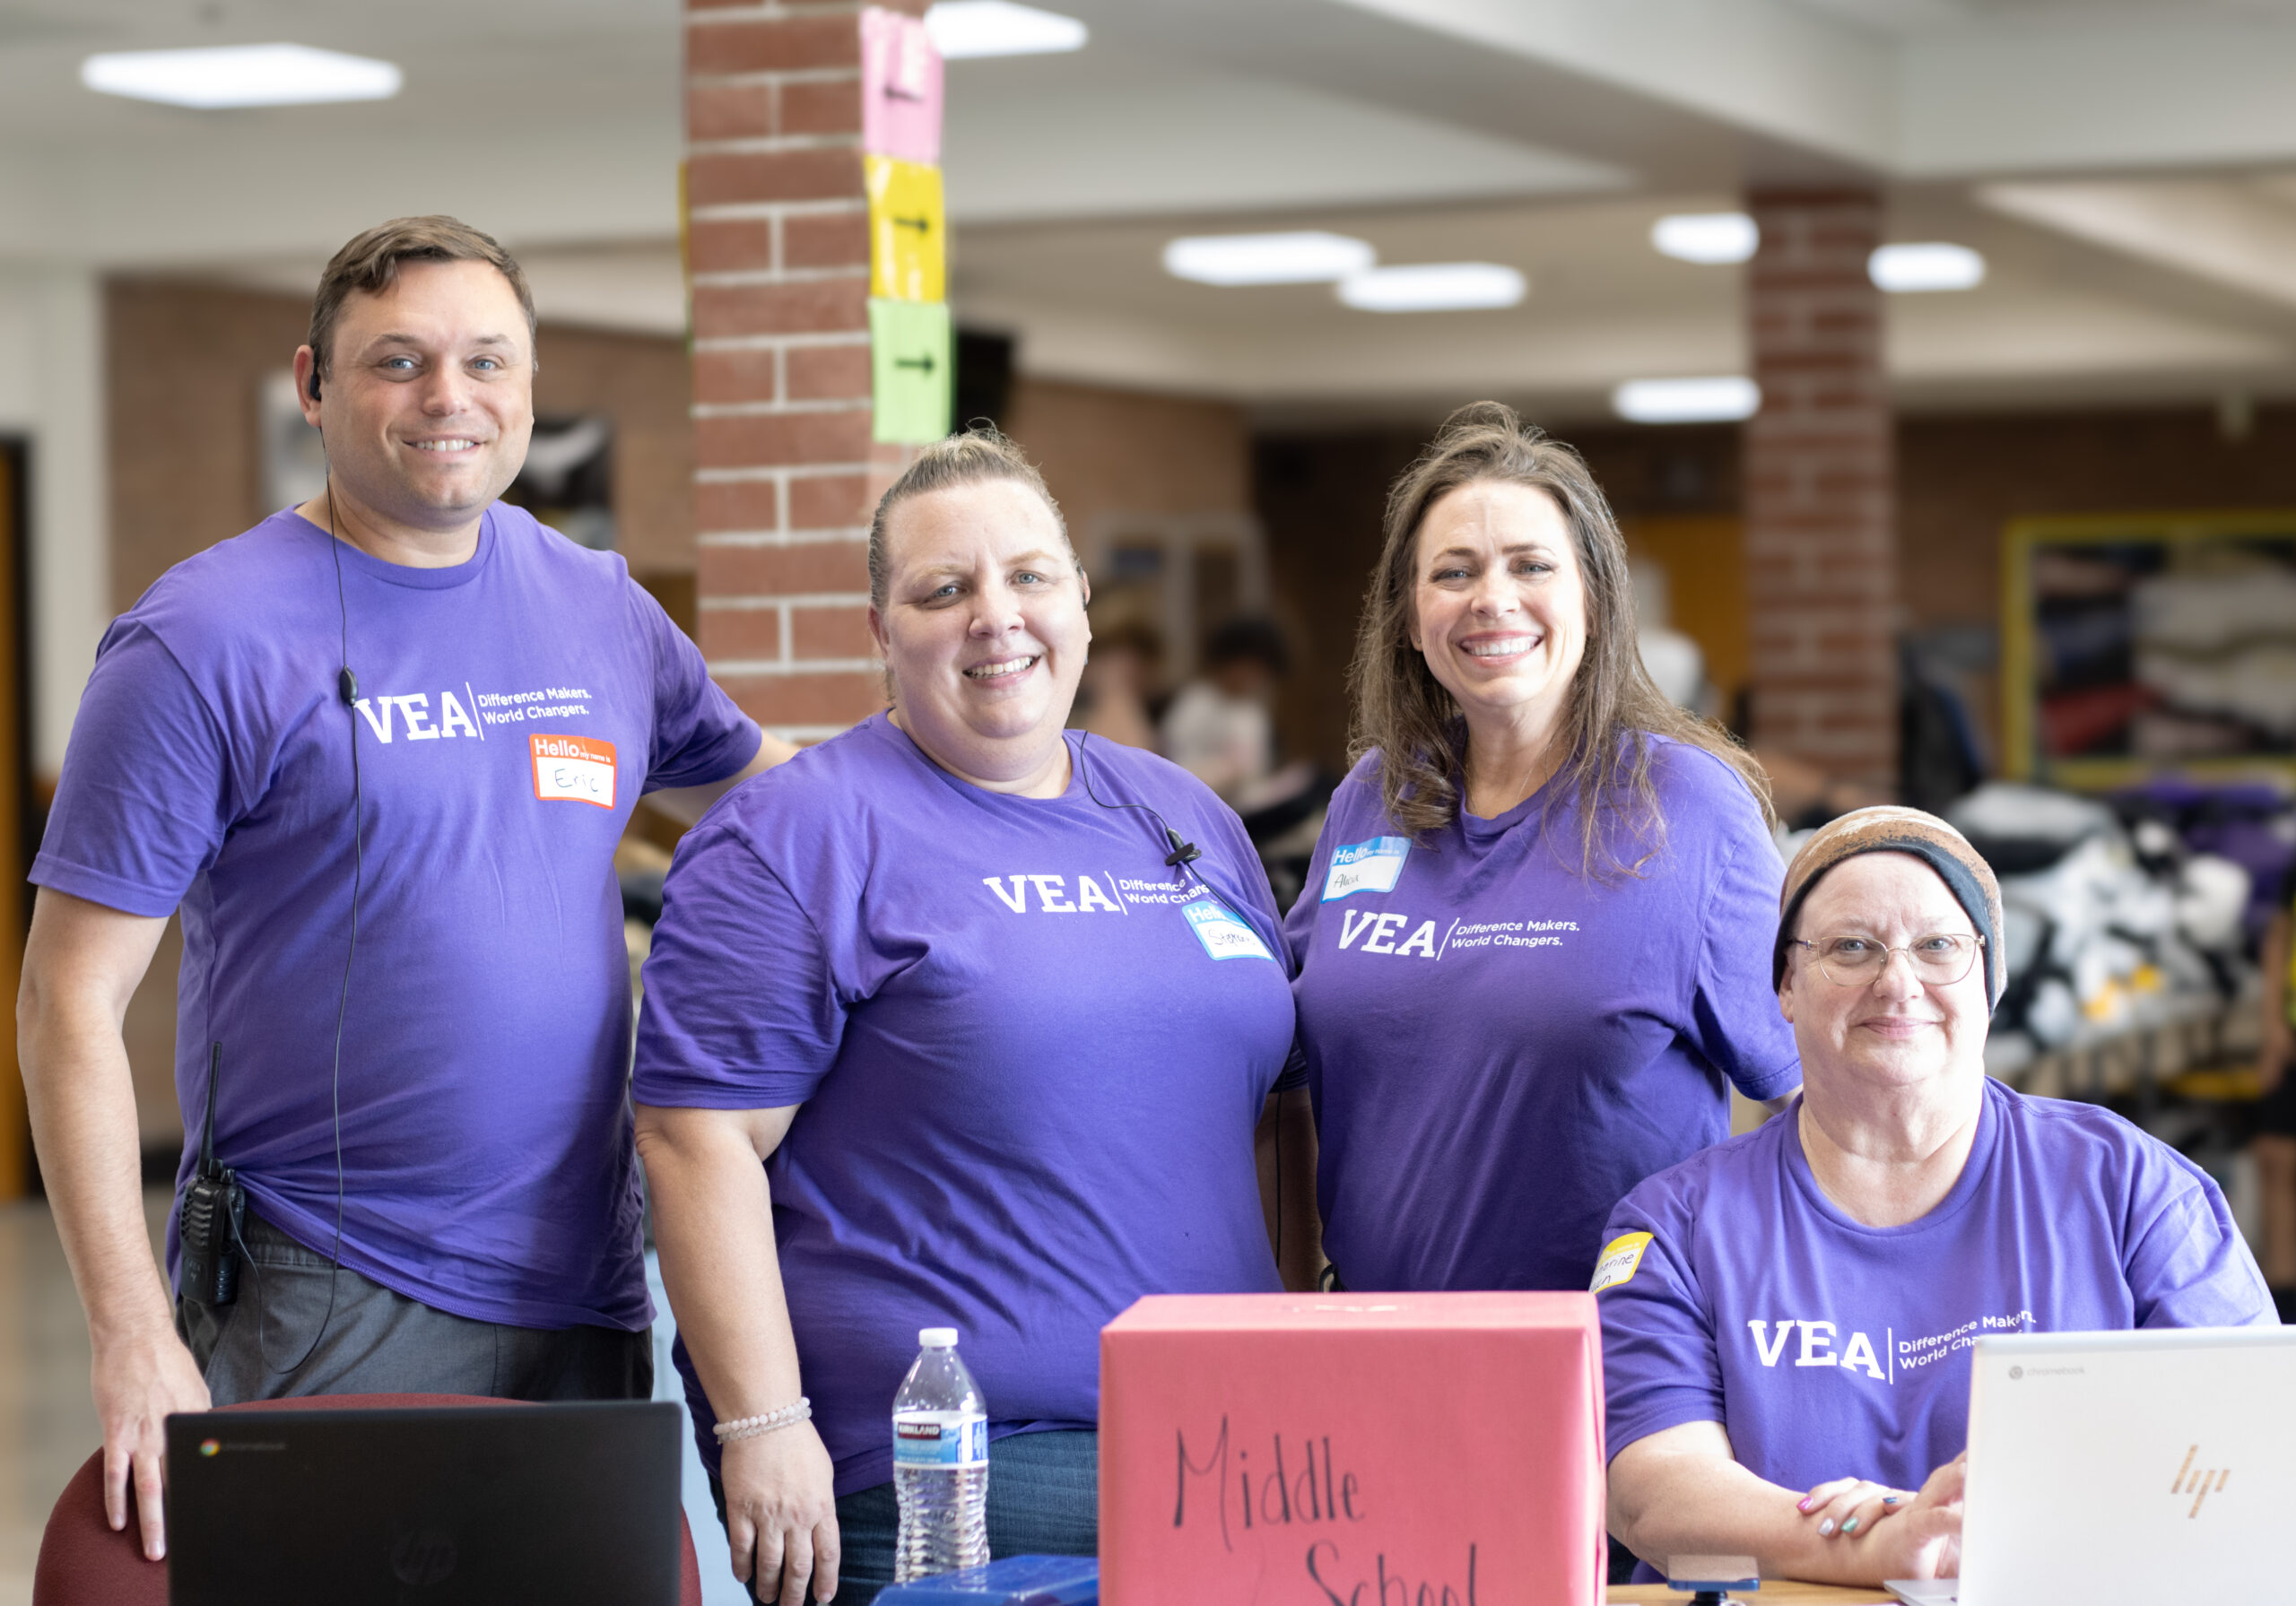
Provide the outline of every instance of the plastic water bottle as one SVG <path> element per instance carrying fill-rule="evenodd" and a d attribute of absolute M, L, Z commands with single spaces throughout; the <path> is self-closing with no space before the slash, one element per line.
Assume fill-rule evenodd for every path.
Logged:
<path fill-rule="evenodd" d="M 893 1405 L 894 1474 L 900 1513 L 894 1576 L 897 1583 L 986 1564 L 990 1560 L 986 1522 L 988 1458 L 987 1417 L 981 1392 L 955 1350 L 959 1334 L 953 1327 L 928 1327 L 919 1331 L 920 1353 L 901 1384 Z"/>

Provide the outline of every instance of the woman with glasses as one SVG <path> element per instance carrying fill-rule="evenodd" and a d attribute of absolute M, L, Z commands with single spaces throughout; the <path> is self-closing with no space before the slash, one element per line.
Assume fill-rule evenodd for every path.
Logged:
<path fill-rule="evenodd" d="M 1727 1135 L 1731 1085 L 1757 1101 L 1781 1101 L 1799 1082 L 1791 1037 L 1771 1005 L 1761 967 L 1782 867 L 1766 822 L 1764 779 L 1743 751 L 1661 695 L 1639 661 L 1626 549 L 1600 488 L 1578 454 L 1491 402 L 1457 412 L 1392 491 L 1352 673 L 1358 763 L 1333 797 L 1305 890 L 1288 916 L 1301 1034 L 1318 1116 L 1323 1244 L 1337 1280 L 1352 1290 L 1584 1289 L 1608 1213 L 1629 1188 Z"/>
<path fill-rule="evenodd" d="M 1984 1073 L 1987 1022 L 2004 984 L 1999 890 L 1985 861 L 1943 820 L 1892 806 L 1847 814 L 1815 834 L 1787 871 L 1772 966 L 1780 1006 L 1800 1049 L 1805 1088 L 1782 1117 L 1648 1180 L 1613 1212 L 1595 1282 L 1605 1329 L 1612 1532 L 1648 1562 L 1690 1552 L 1753 1555 L 1764 1576 L 1863 1584 L 1956 1571 L 1971 1340 L 1985 1333 L 2272 1324 L 2273 1303 L 2216 1185 L 2194 1164 L 2117 1116 L 2092 1105 L 2022 1097 Z"/>

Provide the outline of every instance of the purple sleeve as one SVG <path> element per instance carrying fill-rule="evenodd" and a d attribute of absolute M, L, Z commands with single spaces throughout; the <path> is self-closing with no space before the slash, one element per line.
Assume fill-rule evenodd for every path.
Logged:
<path fill-rule="evenodd" d="M 216 855 L 242 809 L 241 785 L 221 724 L 171 653 L 145 625 L 123 621 L 108 634 L 78 708 L 39 854 L 30 873 L 30 881 L 137 916 L 162 916 L 172 913 L 193 881 Z"/>
<path fill-rule="evenodd" d="M 770 1110 L 804 1103 L 831 1070 L 841 1045 L 845 1014 L 821 934 L 779 879 L 723 820 L 706 820 L 682 841 L 665 888 L 664 907 L 643 971 L 644 1001 L 637 1042 L 633 1097 L 640 1104 L 669 1107 Z"/>
<path fill-rule="evenodd" d="M 1695 1274 L 1679 1256 L 1679 1240 L 1631 1195 L 1618 1207 L 1605 1230 L 1595 1282 L 1603 1331 L 1607 1455 L 1614 1458 L 1628 1444 L 1685 1422 L 1726 1421 L 1724 1385 L 1715 1338 Z M 1650 1235 L 1635 1254 L 1632 1238 Z M 1630 1253 L 1635 1255 L 1631 1269 L 1619 1277 Z"/>
<path fill-rule="evenodd" d="M 705 785 L 737 774 L 757 753 L 761 739 L 759 728 L 710 678 L 697 647 L 668 618 L 657 601 L 633 580 L 625 580 L 636 621 L 651 644 L 656 673 L 653 738 L 644 791 Z"/>
<path fill-rule="evenodd" d="M 1700 1052 L 1752 1100 L 1767 1100 L 1792 1091 L 1802 1081 L 1797 1051 L 1770 983 L 1770 962 L 1775 935 L 1783 869 L 1751 801 L 1733 776 L 1729 782 L 1742 806 L 1717 826 L 1723 838 L 1717 846 L 1714 881 L 1707 894 L 1693 1011 Z"/>
<path fill-rule="evenodd" d="M 2174 1328 L 2278 1324 L 2276 1305 L 2216 1183 L 2182 1156 L 2164 1148 L 2144 1157 L 2134 1210 L 2138 1218 L 2125 1267 L 2138 1327 Z"/>

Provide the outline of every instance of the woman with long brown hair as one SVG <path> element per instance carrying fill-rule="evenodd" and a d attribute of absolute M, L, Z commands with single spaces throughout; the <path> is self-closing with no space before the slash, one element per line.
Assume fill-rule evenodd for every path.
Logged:
<path fill-rule="evenodd" d="M 1668 703 L 1640 666 L 1625 550 L 1613 514 L 1579 456 L 1489 402 L 1457 412 L 1392 491 L 1352 671 L 1357 764 L 1338 791 L 1288 931 L 1300 969 L 1294 985 L 1321 1137 L 1318 1191 L 1327 1254 L 1344 1285 L 1358 1289 L 1585 1289 L 1608 1211 L 1637 1183 L 1727 1134 L 1727 1083 L 1761 1101 L 1780 1100 L 1799 1084 L 1798 1059 L 1765 972 L 1780 879 L 1761 771 L 1725 735 Z"/>

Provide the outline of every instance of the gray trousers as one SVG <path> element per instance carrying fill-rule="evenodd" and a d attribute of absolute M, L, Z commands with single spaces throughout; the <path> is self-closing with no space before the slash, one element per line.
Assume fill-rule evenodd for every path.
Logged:
<path fill-rule="evenodd" d="M 249 1211 L 243 1228 L 250 1264 L 242 1263 L 236 1302 L 213 1309 L 178 1298 L 176 1322 L 218 1406 L 255 1399 L 347 1393 L 452 1393 L 531 1401 L 645 1400 L 653 1393 L 651 1335 L 590 1324 L 553 1331 L 477 1321 L 438 1310 L 383 1287 L 291 1239 Z"/>

